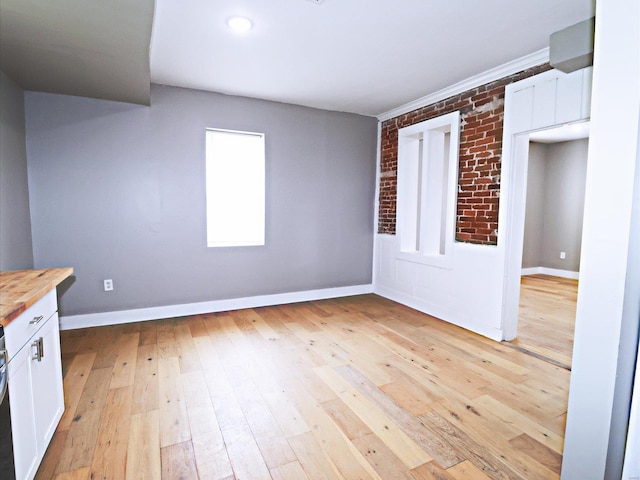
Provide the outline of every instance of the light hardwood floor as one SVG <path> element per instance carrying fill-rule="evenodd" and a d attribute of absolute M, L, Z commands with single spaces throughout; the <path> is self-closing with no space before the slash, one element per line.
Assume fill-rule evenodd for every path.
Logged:
<path fill-rule="evenodd" d="M 62 341 L 66 411 L 36 478 L 41 479 L 234 479 L 238 480 L 391 479 L 551 479 L 559 477 L 570 373 L 565 369 L 376 296 L 364 296 L 63 332 Z"/>
<path fill-rule="evenodd" d="M 544 357 L 570 370 L 573 346 L 578 280 L 542 275 L 522 276 L 521 282 L 520 303 L 517 338 L 510 343 L 522 349 Z"/>

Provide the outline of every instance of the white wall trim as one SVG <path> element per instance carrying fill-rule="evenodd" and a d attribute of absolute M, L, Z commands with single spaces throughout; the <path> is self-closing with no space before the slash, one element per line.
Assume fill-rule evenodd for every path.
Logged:
<path fill-rule="evenodd" d="M 549 62 L 549 47 L 538 51 L 498 66 L 433 93 L 383 113 L 376 116 L 380 122 L 384 121 L 437 102 L 480 86 L 505 77 L 544 63 Z"/>
<path fill-rule="evenodd" d="M 68 316 L 60 317 L 60 330 L 69 330 L 88 327 L 114 325 L 167 318 L 180 317 L 200 314 L 294 303 L 358 295 L 373 293 L 373 284 L 360 285 L 266 295 L 193 303 L 108 312 Z"/>
<path fill-rule="evenodd" d="M 379 121 L 377 124 L 377 136 L 376 159 L 376 178 L 374 202 L 373 236 L 372 274 L 372 285 L 376 284 L 377 269 L 376 264 L 377 260 L 375 252 L 377 251 L 379 220 L 380 196 L 381 166 L 381 129 L 382 125 Z"/>
<path fill-rule="evenodd" d="M 522 276 L 541 274 L 559 277 L 571 279 L 579 279 L 579 272 L 543 267 L 530 267 L 526 268 L 522 268 L 521 273 Z"/>

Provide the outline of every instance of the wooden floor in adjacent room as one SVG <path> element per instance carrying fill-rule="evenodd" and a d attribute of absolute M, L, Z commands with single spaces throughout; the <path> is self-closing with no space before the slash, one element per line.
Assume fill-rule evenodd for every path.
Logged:
<path fill-rule="evenodd" d="M 374 295 L 354 297 L 123 325 L 62 332 L 62 341 L 66 410 L 36 479 L 234 479 L 238 480 L 393 479 L 551 479 L 559 477 L 567 404 L 569 371 L 501 343 L 497 343 Z"/>
<path fill-rule="evenodd" d="M 570 369 L 573 346 L 578 280 L 564 278 L 546 275 L 528 275 L 521 278 L 520 306 L 518 323 L 517 338 L 510 343 L 524 350 L 543 357 L 555 362 L 560 366 Z"/>

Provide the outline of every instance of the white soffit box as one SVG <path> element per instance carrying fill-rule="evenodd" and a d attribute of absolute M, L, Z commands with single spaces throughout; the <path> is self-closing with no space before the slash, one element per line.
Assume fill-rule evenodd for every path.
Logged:
<path fill-rule="evenodd" d="M 595 26 L 595 17 L 591 18 L 554 33 L 550 37 L 550 52 L 549 59 L 551 66 L 565 73 L 570 73 L 577 70 L 593 65 L 594 36 Z"/>

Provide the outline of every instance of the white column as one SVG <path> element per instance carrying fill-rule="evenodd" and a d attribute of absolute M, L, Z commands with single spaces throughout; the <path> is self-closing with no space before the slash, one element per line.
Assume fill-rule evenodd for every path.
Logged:
<path fill-rule="evenodd" d="M 585 202 L 585 211 L 574 350 L 562 475 L 562 480 L 604 479 L 608 455 L 610 460 L 620 456 L 625 444 L 620 445 L 619 405 L 614 394 L 633 378 L 633 365 L 629 368 L 625 358 L 631 353 L 626 349 L 629 331 L 637 331 L 638 309 L 640 302 L 640 269 L 636 263 L 639 246 L 629 239 L 636 238 L 633 206 L 638 203 L 634 189 L 638 166 L 638 139 L 640 108 L 640 3 L 636 0 L 598 0 L 596 7 L 596 30 L 590 141 Z"/>

